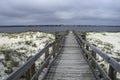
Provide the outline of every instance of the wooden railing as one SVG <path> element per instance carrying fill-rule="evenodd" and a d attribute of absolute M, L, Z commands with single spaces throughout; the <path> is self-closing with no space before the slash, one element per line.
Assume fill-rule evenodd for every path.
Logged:
<path fill-rule="evenodd" d="M 84 37 L 85 39 L 85 35 L 80 35 L 76 32 L 74 32 L 74 33 L 79 44 L 82 49 L 83 53 L 84 56 L 86 60 L 90 66 L 91 69 L 97 80 L 118 80 L 116 78 L 116 74 L 119 73 L 120 73 L 120 65 L 118 61 L 117 63 L 117 60 L 109 56 L 104 52 L 97 48 L 95 45 L 91 44 L 83 39 Z M 98 63 L 96 59 L 96 55 L 101 56 L 103 59 L 104 60 L 109 64 L 109 70 L 107 71 L 104 70 Z"/>
<path fill-rule="evenodd" d="M 62 46 L 64 42 L 64 34 L 63 36 L 57 35 L 56 39 L 57 37 L 56 41 L 53 42 L 45 46 L 45 48 L 43 49 L 35 55 L 32 57 L 23 65 L 15 71 L 12 73 L 5 79 L 3 80 L 21 80 L 21 78 L 24 78 L 24 80 L 38 80 L 39 75 L 46 69 L 46 72 L 44 72 L 44 75 L 43 75 L 41 80 L 42 80 L 47 73 L 48 70 L 51 66 L 58 55 L 61 51 L 62 50 Z M 44 55 L 45 55 L 45 59 L 44 59 L 39 67 L 40 68 L 35 70 L 35 63 L 38 59 L 42 57 Z M 51 48 L 52 48 L 52 50 L 48 50 Z"/>

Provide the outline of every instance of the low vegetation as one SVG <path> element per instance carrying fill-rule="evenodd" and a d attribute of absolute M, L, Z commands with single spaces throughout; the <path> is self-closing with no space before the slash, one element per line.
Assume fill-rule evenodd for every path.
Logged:
<path fill-rule="evenodd" d="M 37 32 L 29 31 L 30 32 L 14 33 L 0 33 L 0 43 L 1 41 L 0 46 L 0 71 L 1 69 L 0 76 L 0 80 L 5 78 L 8 75 L 15 70 L 31 57 L 34 55 L 46 45 L 46 43 L 50 43 L 50 42 L 54 41 L 54 35 L 52 34 L 42 32 L 38 32 L 37 30 Z"/>

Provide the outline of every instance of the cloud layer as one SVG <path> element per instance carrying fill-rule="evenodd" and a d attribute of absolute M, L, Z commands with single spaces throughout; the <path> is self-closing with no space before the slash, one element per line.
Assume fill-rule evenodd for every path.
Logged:
<path fill-rule="evenodd" d="M 1 0 L 0 3 L 0 25 L 9 25 L 33 24 L 97 24 L 104 25 L 102 24 L 116 25 L 120 25 L 120 4 L 119 6 L 120 0 Z"/>

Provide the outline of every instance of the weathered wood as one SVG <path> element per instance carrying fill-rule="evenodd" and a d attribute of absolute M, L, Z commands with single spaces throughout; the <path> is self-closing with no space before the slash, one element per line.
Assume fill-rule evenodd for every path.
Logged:
<path fill-rule="evenodd" d="M 92 55 L 94 58 L 95 60 L 96 58 L 96 54 L 92 49 Z M 93 60 L 92 63 L 91 63 L 94 69 L 96 68 L 96 65 Z"/>
<path fill-rule="evenodd" d="M 86 50 L 90 51 L 89 50 L 89 46 L 85 44 L 86 46 Z M 88 60 L 88 55 L 86 53 L 86 57 Z"/>
<path fill-rule="evenodd" d="M 57 31 L 55 34 L 55 40 L 59 40 L 60 39 L 60 35 Z"/>
<path fill-rule="evenodd" d="M 35 72 L 35 62 L 24 74 L 21 78 L 28 80 L 30 80 L 34 74 Z M 28 59 L 29 60 L 31 57 L 28 58 Z"/>
<path fill-rule="evenodd" d="M 117 76 L 117 71 L 110 65 L 109 64 L 109 69 L 108 74 L 112 80 L 116 80 Z M 119 62 L 120 62 L 120 59 L 118 58 L 111 57 L 114 59 Z"/>
<path fill-rule="evenodd" d="M 80 38 L 77 38 L 79 44 L 83 46 L 80 48 L 77 42 L 73 33 L 70 33 L 67 37 L 66 35 L 66 40 L 63 52 L 62 51 L 63 55 L 59 56 L 55 64 L 57 64 L 60 66 L 54 65 L 51 69 L 51 71 L 46 79 L 46 80 L 50 79 L 49 80 L 63 79 L 67 80 L 71 79 L 72 80 L 79 79 L 84 80 L 82 79 L 89 80 L 93 80 L 95 79 L 88 65 L 81 54 L 83 50 L 80 50 L 86 47 L 82 45 L 85 44 L 83 45 L 87 45 L 86 48 L 89 53 L 89 49 L 90 47 L 93 51 L 92 52 L 92 57 L 86 53 L 84 52 L 87 58 L 88 62 L 93 62 L 90 64 L 94 67 L 92 68 L 97 68 L 100 72 L 101 73 L 100 75 L 104 77 L 105 80 L 109 80 L 113 79 L 114 80 L 116 79 L 116 73 L 119 72 L 120 74 L 120 65 L 117 61 L 110 57 L 100 50 L 93 45 L 84 40 Z M 29 60 L 21 67 L 16 71 L 13 73 L 6 79 L 4 80 L 19 80 L 19 79 L 26 71 L 26 76 L 25 76 L 27 80 L 28 80 L 32 77 L 34 79 L 31 80 L 37 80 L 39 75 L 43 70 L 46 66 L 47 68 L 49 64 L 49 59 L 50 61 L 52 54 L 55 58 L 56 54 L 54 54 L 54 52 L 49 54 L 49 48 L 55 45 L 53 48 L 53 51 L 57 49 L 60 50 L 60 42 L 56 41 L 48 45 L 42 50 L 37 54 Z M 109 71 L 109 76 L 106 73 L 99 65 L 96 61 L 95 59 L 96 57 L 96 53 L 100 55 L 104 59 L 111 65 Z M 39 69 L 35 74 L 35 62 L 40 56 L 44 54 L 45 52 L 45 60 L 42 65 Z M 61 36 L 56 34 L 56 40 L 59 40 Z M 90 71 L 90 74 L 88 73 L 86 73 Z M 109 78 L 110 75 L 111 79 Z M 88 69 L 89 71 L 87 71 Z M 33 77 L 31 76 L 35 76 Z M 51 77 L 52 75 L 52 79 Z M 87 76 L 88 75 L 90 76 Z"/>
<path fill-rule="evenodd" d="M 91 53 L 91 54 L 96 61 L 96 53 L 93 49 Z M 92 63 L 91 63 L 94 69 L 96 68 L 96 65 L 93 60 Z M 97 46 L 95 44 L 92 45 Z"/>
<path fill-rule="evenodd" d="M 56 49 L 57 45 L 55 45 L 52 47 L 53 51 Z M 54 58 L 56 54 L 55 55 L 56 51 L 53 55 L 53 59 Z"/>
<path fill-rule="evenodd" d="M 95 53 L 96 53 L 103 58 L 107 62 L 109 63 L 109 65 L 111 65 L 109 70 L 109 75 L 111 75 L 112 76 L 113 73 L 113 76 L 116 75 L 116 72 L 119 72 L 120 73 L 120 64 L 114 58 L 112 58 L 105 53 L 103 52 L 94 45 L 90 44 L 89 42 L 85 41 L 80 36 L 79 37 L 77 33 L 75 33 L 79 41 L 85 43 L 88 47 L 90 47 L 93 51 L 92 51 L 92 54 L 94 58 L 91 57 L 90 59 L 92 59 L 92 61 L 94 61 L 94 63 L 92 63 L 93 64 L 93 68 L 97 67 L 98 70 L 99 70 L 101 76 L 103 76 L 103 77 L 105 80 L 112 80 L 110 79 L 110 76 L 108 76 L 108 74 L 101 68 L 98 63 L 96 62 L 95 57 L 96 57 L 96 54 Z M 91 62 L 91 60 L 87 62 Z M 95 66 L 94 66 L 94 63 L 95 63 Z M 112 72 L 112 70 L 114 71 Z M 116 72 L 114 72 L 115 70 Z M 86 50 L 89 51 L 89 50 Z M 114 79 L 114 78 L 111 78 Z M 87 48 L 87 47 L 86 47 Z M 113 70 L 114 69 L 114 70 Z"/>
<path fill-rule="evenodd" d="M 76 40 L 74 35 L 72 34 L 74 33 L 69 33 L 67 37 L 66 35 L 66 38 L 64 48 L 62 53 L 63 54 L 59 56 L 55 62 L 55 64 L 51 67 L 49 72 L 48 75 L 47 75 L 45 80 L 95 80 L 95 78 L 92 73 L 90 68 L 89 67 L 89 66 L 85 60 L 82 54 L 81 53 L 81 48 L 80 50 L 79 45 Z"/>
<path fill-rule="evenodd" d="M 89 47 L 90 46 L 86 45 L 86 48 L 89 52 Z"/>
<path fill-rule="evenodd" d="M 55 34 L 55 39 L 56 41 L 60 39 L 61 37 L 61 36 L 57 31 Z M 57 43 L 57 44 L 53 46 L 53 50 L 57 49 L 59 46 L 58 44 L 60 43 Z M 53 54 L 53 59 L 56 55 L 56 52 Z M 57 51 L 59 50 L 55 50 Z"/>
<path fill-rule="evenodd" d="M 50 45 L 45 46 L 45 48 L 43 49 L 34 56 L 29 59 L 26 63 L 17 70 L 9 75 L 6 79 L 3 80 L 19 80 L 19 79 L 26 71 L 30 69 L 33 64 L 34 64 L 36 60 L 44 54 L 46 50 L 47 49 L 57 43 L 57 41 L 54 42 L 49 44 Z"/>
<path fill-rule="evenodd" d="M 86 33 L 84 31 L 81 35 L 82 39 L 86 41 Z M 82 46 L 85 47 L 85 43 L 82 43 Z"/>
<path fill-rule="evenodd" d="M 94 58 L 90 53 L 90 52 L 85 49 L 83 49 L 85 53 L 86 54 L 91 58 L 88 59 L 85 57 L 87 61 L 90 66 L 90 67 L 92 70 L 92 71 L 96 78 L 96 80 L 101 80 L 101 78 L 104 78 L 104 80 L 111 80 L 109 76 L 108 75 L 97 62 Z M 94 63 L 95 65 L 96 69 L 94 69 L 93 65 L 91 64 Z M 99 71 L 100 74 L 97 73 L 99 72 L 96 72 L 96 70 L 97 68 L 97 71 Z"/>
<path fill-rule="evenodd" d="M 105 59 L 105 61 L 109 63 L 116 71 L 120 73 L 120 64 L 114 59 L 106 54 L 106 53 L 101 51 L 101 50 L 94 46 L 90 44 L 88 44 L 91 48 L 92 49 L 100 56 L 104 59 Z"/>
<path fill-rule="evenodd" d="M 108 74 L 112 80 L 116 80 L 117 71 L 115 71 L 115 70 L 110 64 L 109 66 L 109 70 Z"/>
<path fill-rule="evenodd" d="M 55 61 L 53 60 L 57 58 L 55 57 L 56 58 L 52 59 L 52 61 L 50 61 L 52 56 L 56 51 L 56 50 L 52 50 L 49 54 L 49 56 L 44 60 L 42 64 L 39 68 L 34 75 L 31 80 L 36 80 L 36 79 L 40 74 L 41 76 L 41 71 L 42 73 L 43 69 L 45 69 L 45 67 L 50 60 L 49 67 L 48 65 L 47 70 L 46 69 L 43 76 L 42 74 L 42 79 L 44 79 L 45 75 L 47 75 L 48 70 L 53 63 Z M 64 36 L 61 40 L 60 38 L 60 43 L 63 43 L 64 39 Z M 61 47 L 57 47 L 60 48 L 59 51 L 57 51 L 59 55 L 60 52 L 61 52 Z M 58 40 L 56 44 L 59 42 Z M 57 54 L 56 57 L 57 56 L 58 56 Z M 41 80 L 41 78 L 39 79 Z"/>
<path fill-rule="evenodd" d="M 45 60 L 48 58 L 49 54 L 49 48 L 48 48 L 45 53 Z M 47 68 L 49 64 L 49 60 L 46 65 L 46 69 Z"/>
<path fill-rule="evenodd" d="M 49 57 L 49 48 L 55 45 L 59 42 L 63 41 L 63 38 L 65 37 L 62 37 L 58 36 L 60 37 L 59 40 L 57 36 L 57 39 L 55 41 L 46 46 L 44 47 L 46 48 L 44 48 L 34 56 L 32 57 L 24 64 L 17 70 L 12 73 L 6 78 L 3 80 L 19 80 L 20 77 L 25 77 L 23 76 L 25 72 L 27 75 L 24 76 L 28 78 L 26 79 L 29 80 L 31 78 L 32 74 L 34 77 L 35 74 L 35 80 L 37 80 L 37 78 L 42 71 L 45 67 L 46 65 L 46 68 L 49 64 L 49 60 L 50 60 L 52 55 L 54 54 L 52 52 L 52 54 L 51 53 Z M 43 60 L 44 64 L 43 63 L 40 69 L 38 70 L 41 70 L 34 74 L 34 75 L 33 74 L 34 72 L 35 70 L 34 71 L 35 67 L 34 69 L 35 65 L 34 65 L 36 60 L 41 57 L 45 52 L 45 60 L 44 62 Z M 32 76 L 33 80 L 34 80 L 34 79 Z M 56 47 L 59 48 L 61 47 Z M 28 73 L 30 74 L 27 74 Z"/>
<path fill-rule="evenodd" d="M 35 63 L 34 63 L 29 70 L 29 73 L 28 73 L 30 77 L 28 77 L 30 78 L 26 80 L 28 80 L 31 79 L 35 72 Z"/>
<path fill-rule="evenodd" d="M 83 32 L 81 36 L 82 38 L 82 39 L 86 40 L 86 32 Z"/>

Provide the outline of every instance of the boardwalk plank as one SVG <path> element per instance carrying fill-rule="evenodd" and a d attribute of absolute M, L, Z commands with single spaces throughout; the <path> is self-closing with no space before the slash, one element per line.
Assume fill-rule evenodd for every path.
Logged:
<path fill-rule="evenodd" d="M 91 70 L 89 66 L 83 57 L 81 53 L 81 50 L 76 40 L 74 35 L 72 34 L 74 33 L 69 33 L 66 37 L 64 48 L 62 55 L 59 56 L 55 63 L 51 68 L 45 80 L 95 80 L 95 79 L 94 75 L 93 75 Z"/>

